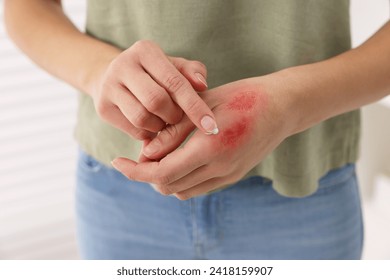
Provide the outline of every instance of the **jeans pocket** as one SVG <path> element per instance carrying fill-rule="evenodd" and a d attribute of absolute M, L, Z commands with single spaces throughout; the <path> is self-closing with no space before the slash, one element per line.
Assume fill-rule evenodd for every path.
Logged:
<path fill-rule="evenodd" d="M 78 190 L 83 192 L 90 191 L 107 194 L 113 192 L 113 180 L 115 176 L 112 175 L 113 170 L 105 166 L 105 165 L 83 151 L 79 149 L 79 154 L 77 172 L 77 184 Z"/>
<path fill-rule="evenodd" d="M 95 173 L 99 172 L 103 167 L 103 164 L 98 161 L 91 156 L 89 155 L 85 152 L 81 150 L 79 150 L 79 161 L 78 159 L 79 168 L 80 168 L 84 171 Z"/>

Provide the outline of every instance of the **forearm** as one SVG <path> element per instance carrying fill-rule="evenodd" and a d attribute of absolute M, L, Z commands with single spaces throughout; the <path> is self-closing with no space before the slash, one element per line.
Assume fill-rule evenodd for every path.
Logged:
<path fill-rule="evenodd" d="M 304 130 L 322 121 L 340 114 L 353 110 L 381 99 L 390 93 L 390 23 L 388 23 L 372 37 L 359 47 L 327 60 L 317 63 L 290 68 L 279 72 L 280 79 L 284 88 L 278 98 L 286 99 L 284 103 L 290 119 L 294 120 L 290 132 L 293 134 Z"/>
<path fill-rule="evenodd" d="M 101 75 L 104 69 L 114 57 L 120 53 L 119 49 L 81 33 L 71 22 L 66 16 L 62 9 L 60 0 L 6 0 L 4 8 L 6 26 L 10 36 L 22 51 L 28 55 L 33 61 L 53 75 L 72 85 L 80 90 L 89 94 L 94 91 L 96 76 Z"/>

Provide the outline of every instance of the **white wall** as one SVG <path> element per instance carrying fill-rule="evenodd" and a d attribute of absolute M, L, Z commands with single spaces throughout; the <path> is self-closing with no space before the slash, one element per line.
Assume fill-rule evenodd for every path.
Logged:
<path fill-rule="evenodd" d="M 75 91 L 63 83 L 54 79 L 34 66 L 24 55 L 13 46 L 6 36 L 3 24 L 0 23 L 0 214 L 0 259 L 71 259 L 78 258 L 75 239 L 73 204 L 75 162 L 76 158 L 76 144 L 71 136 L 75 121 L 76 99 Z M 365 258 L 390 258 L 390 202 L 390 184 L 388 175 L 390 172 L 389 155 L 390 131 L 387 124 L 390 119 L 390 109 L 382 103 L 369 106 L 364 109 L 362 149 L 362 156 L 358 167 L 364 199 L 364 213 L 366 220 L 366 244 L 364 254 Z M 361 43 L 389 18 L 389 0 L 366 1 L 362 0 L 351 0 L 353 41 L 355 46 Z M 81 29 L 85 19 L 85 1 L 63 0 L 66 10 Z M 1 6 L 0 19 L 4 15 Z"/>

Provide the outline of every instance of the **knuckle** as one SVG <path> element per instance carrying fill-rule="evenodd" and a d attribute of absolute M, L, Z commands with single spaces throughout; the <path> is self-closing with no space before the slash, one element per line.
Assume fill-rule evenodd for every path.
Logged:
<path fill-rule="evenodd" d="M 170 74 L 166 79 L 164 84 L 166 85 L 168 90 L 171 92 L 176 92 L 182 88 L 185 84 L 185 82 L 183 78 L 178 74 Z"/>
<path fill-rule="evenodd" d="M 111 80 L 114 80 L 114 77 L 118 76 L 119 73 L 121 73 L 124 65 L 124 55 L 120 55 L 112 61 L 108 68 L 107 73 L 107 78 Z"/>
<path fill-rule="evenodd" d="M 123 70 L 129 67 L 134 58 L 133 53 L 130 48 L 129 50 L 125 50 L 112 60 L 108 67 L 107 72 L 108 78 L 109 78 L 117 83 L 121 78 L 124 72 Z"/>
<path fill-rule="evenodd" d="M 194 60 L 190 62 L 194 68 L 199 69 L 206 70 L 206 67 L 202 62 Z"/>
<path fill-rule="evenodd" d="M 169 126 L 161 132 L 161 138 L 170 140 L 175 139 L 177 139 L 179 135 L 179 132 L 176 126 L 174 125 L 170 125 L 172 126 Z"/>
<path fill-rule="evenodd" d="M 163 175 L 156 175 L 154 181 L 156 183 L 162 187 L 166 189 L 170 189 L 169 188 L 167 185 L 171 183 L 171 176 L 165 174 Z"/>
<path fill-rule="evenodd" d="M 154 90 L 156 91 L 152 91 L 148 94 L 147 107 L 150 112 L 154 112 L 159 110 L 164 107 L 165 100 L 165 96 L 162 90 Z"/>
<path fill-rule="evenodd" d="M 170 188 L 166 185 L 158 185 L 157 188 L 159 192 L 163 195 L 169 195 L 173 193 Z"/>
<path fill-rule="evenodd" d="M 137 129 L 133 134 L 132 132 L 132 136 L 136 139 L 141 140 L 145 140 L 150 139 L 150 133 L 144 130 Z"/>
<path fill-rule="evenodd" d="M 144 109 L 141 110 L 139 110 L 135 115 L 134 113 L 134 117 L 132 121 L 132 122 L 135 127 L 142 128 L 146 125 L 147 122 L 149 117 L 149 113 Z"/>
<path fill-rule="evenodd" d="M 155 52 L 160 50 L 160 49 L 157 44 L 156 45 L 153 41 L 147 40 L 139 40 L 133 44 L 129 50 L 131 52 L 137 56 L 139 58 L 137 59 L 142 59 L 142 57 L 151 53 L 151 52 Z"/>
<path fill-rule="evenodd" d="M 98 101 L 96 105 L 96 111 L 99 117 L 104 120 L 107 120 L 110 112 L 110 108 L 105 102 L 101 101 Z"/>
<path fill-rule="evenodd" d="M 132 46 L 133 49 L 139 50 L 143 50 L 148 49 L 155 46 L 155 45 L 152 41 L 148 40 L 139 40 L 135 42 Z"/>
<path fill-rule="evenodd" d="M 171 59 L 173 60 L 172 61 L 176 68 L 181 72 L 182 72 L 184 68 L 187 63 L 187 60 L 183 58 L 179 57 L 175 57 Z"/>
<path fill-rule="evenodd" d="M 112 98 L 116 104 L 120 104 L 120 105 L 124 104 L 128 104 L 129 102 L 129 94 L 122 91 L 117 91 L 112 93 Z M 128 90 L 126 89 L 125 89 L 126 91 Z"/>

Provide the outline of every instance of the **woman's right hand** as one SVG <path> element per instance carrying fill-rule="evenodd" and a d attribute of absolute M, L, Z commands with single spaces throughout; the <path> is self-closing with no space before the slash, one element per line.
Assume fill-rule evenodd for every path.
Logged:
<path fill-rule="evenodd" d="M 95 90 L 89 94 L 93 97 L 96 110 L 99 116 L 105 121 L 135 138 L 141 140 L 151 139 L 168 124 L 175 124 L 179 122 L 184 114 L 204 133 L 217 133 L 217 127 L 213 113 L 206 103 L 199 97 L 198 93 L 207 89 L 206 79 L 207 75 L 206 67 L 201 62 L 187 60 L 183 58 L 169 57 L 163 52 L 161 48 L 151 41 L 138 41 L 128 49 L 122 52 L 102 71 L 101 78 L 96 81 Z"/>

